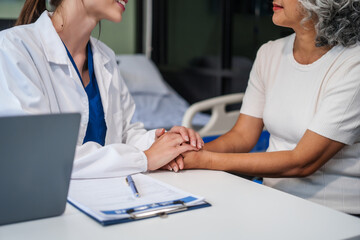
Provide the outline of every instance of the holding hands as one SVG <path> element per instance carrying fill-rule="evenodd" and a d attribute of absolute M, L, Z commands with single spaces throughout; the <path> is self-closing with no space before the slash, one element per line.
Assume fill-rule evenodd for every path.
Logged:
<path fill-rule="evenodd" d="M 157 129 L 155 134 L 156 136 L 156 140 L 150 148 L 144 152 L 147 157 L 148 161 L 148 170 L 155 170 L 160 168 L 169 170 L 173 170 L 176 172 L 184 168 L 183 158 L 182 158 L 181 154 L 190 151 L 197 151 L 201 149 L 204 145 L 203 141 L 199 134 L 194 131 L 194 130 L 179 126 L 175 126 L 169 131 L 165 133 L 165 129 Z"/>

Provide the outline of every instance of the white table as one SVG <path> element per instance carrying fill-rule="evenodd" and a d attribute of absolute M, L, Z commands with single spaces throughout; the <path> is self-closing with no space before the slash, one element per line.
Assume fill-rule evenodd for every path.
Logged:
<path fill-rule="evenodd" d="M 164 219 L 159 217 L 133 222 L 120 224 L 104 227 L 69 205 L 62 216 L 51 218 L 1 226 L 0 231 L 0 238 L 5 240 L 20 239 L 52 240 L 83 239 L 89 240 L 96 239 L 122 239 L 126 240 L 137 239 L 243 239 L 302 239 L 327 239 L 345 239 L 360 236 L 360 219 L 316 204 L 221 171 L 191 170 L 178 173 L 166 172 L 151 173 L 150 176 L 195 194 L 203 196 L 213 206 L 205 208 L 173 214 Z"/>

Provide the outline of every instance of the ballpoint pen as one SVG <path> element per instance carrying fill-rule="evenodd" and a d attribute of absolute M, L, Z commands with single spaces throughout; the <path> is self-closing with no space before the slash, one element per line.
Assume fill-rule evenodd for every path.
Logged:
<path fill-rule="evenodd" d="M 130 176 L 132 175 L 128 175 L 126 178 L 126 181 L 130 187 L 135 197 L 140 197 L 139 193 L 137 189 L 134 181 L 132 177 Z"/>

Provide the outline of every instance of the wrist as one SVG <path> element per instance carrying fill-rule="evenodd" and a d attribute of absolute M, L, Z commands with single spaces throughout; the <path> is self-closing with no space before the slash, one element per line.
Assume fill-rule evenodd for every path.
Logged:
<path fill-rule="evenodd" d="M 206 150 L 202 150 L 204 151 L 201 151 L 199 158 L 199 162 L 201 166 L 201 168 L 206 169 L 212 169 L 212 153 Z"/>
<path fill-rule="evenodd" d="M 208 169 L 209 167 L 207 162 L 208 162 L 207 156 L 209 152 L 202 150 L 199 151 L 194 151 L 183 154 L 184 158 L 185 166 L 185 168 L 190 169 Z"/>
<path fill-rule="evenodd" d="M 151 153 L 149 149 L 147 150 L 145 150 L 144 153 L 147 159 L 147 169 L 148 171 L 152 171 L 154 170 L 152 164 L 153 166 L 151 159 Z"/>

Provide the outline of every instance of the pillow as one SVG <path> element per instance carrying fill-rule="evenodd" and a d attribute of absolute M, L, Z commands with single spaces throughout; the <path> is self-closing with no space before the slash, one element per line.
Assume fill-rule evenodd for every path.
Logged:
<path fill-rule="evenodd" d="M 144 55 L 139 54 L 137 55 L 117 55 L 116 58 L 120 71 L 121 75 L 129 89 L 130 93 L 150 93 L 160 95 L 165 95 L 170 93 L 160 73 L 154 63 Z"/>

